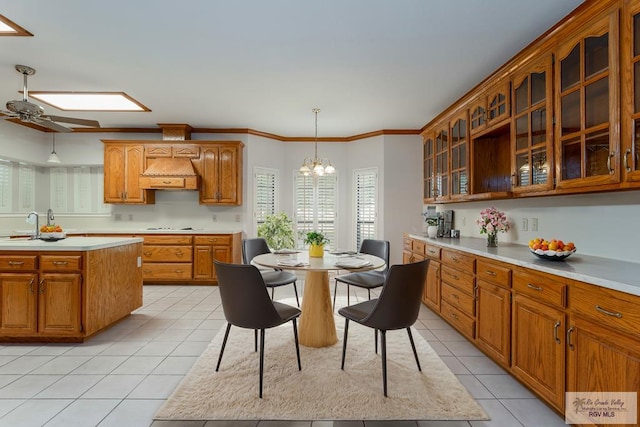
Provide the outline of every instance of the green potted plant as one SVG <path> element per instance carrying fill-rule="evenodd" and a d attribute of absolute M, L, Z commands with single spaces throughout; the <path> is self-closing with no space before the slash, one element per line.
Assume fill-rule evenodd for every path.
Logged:
<path fill-rule="evenodd" d="M 267 215 L 264 222 L 258 226 L 257 231 L 258 237 L 264 238 L 270 248 L 274 250 L 289 249 L 294 249 L 295 243 L 293 225 L 292 221 L 285 212 L 280 212 L 272 215 Z"/>
<path fill-rule="evenodd" d="M 323 257 L 324 253 L 324 245 L 329 243 L 329 239 L 325 235 L 320 232 L 316 231 L 311 231 L 306 234 L 304 241 L 305 243 L 310 245 L 309 248 L 309 257 Z"/>

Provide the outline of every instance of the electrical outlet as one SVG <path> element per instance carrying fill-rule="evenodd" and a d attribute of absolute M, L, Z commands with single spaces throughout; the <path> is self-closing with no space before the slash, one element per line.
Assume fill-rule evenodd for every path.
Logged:
<path fill-rule="evenodd" d="M 212 215 L 212 220 L 214 223 L 217 222 L 217 215 L 215 214 Z"/>
<path fill-rule="evenodd" d="M 522 220 L 521 227 L 522 231 L 528 231 L 528 219 L 526 218 L 522 218 Z"/>
<path fill-rule="evenodd" d="M 538 218 L 531 218 L 531 231 L 538 231 Z"/>
<path fill-rule="evenodd" d="M 236 214 L 235 217 L 235 221 L 237 222 L 241 222 L 241 216 L 240 214 Z"/>
<path fill-rule="evenodd" d="M 117 221 L 121 221 L 122 219 L 122 214 L 121 214 L 117 213 L 119 214 L 114 214 L 114 220 Z"/>
<path fill-rule="evenodd" d="M 128 214 L 128 219 L 129 221 L 133 221 L 133 214 Z"/>

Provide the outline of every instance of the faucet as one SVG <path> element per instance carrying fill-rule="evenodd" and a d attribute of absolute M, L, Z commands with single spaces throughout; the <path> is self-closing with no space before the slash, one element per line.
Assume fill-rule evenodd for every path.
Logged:
<path fill-rule="evenodd" d="M 55 217 L 52 209 L 50 207 L 47 212 L 47 226 L 52 225 L 52 223 L 55 219 Z"/>
<path fill-rule="evenodd" d="M 39 216 L 37 212 L 33 211 L 29 213 L 27 217 L 27 221 L 28 223 L 32 223 L 32 216 L 35 216 L 35 231 L 33 235 L 31 237 L 32 240 L 38 239 L 40 234 L 39 223 Z"/>

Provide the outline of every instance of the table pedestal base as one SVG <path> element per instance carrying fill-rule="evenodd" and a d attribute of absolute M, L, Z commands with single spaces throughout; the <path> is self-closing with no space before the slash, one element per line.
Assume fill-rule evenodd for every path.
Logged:
<path fill-rule="evenodd" d="M 308 271 L 306 275 L 299 327 L 299 343 L 308 347 L 325 347 L 333 345 L 338 341 L 336 331 L 331 301 L 328 272 L 324 271 Z"/>

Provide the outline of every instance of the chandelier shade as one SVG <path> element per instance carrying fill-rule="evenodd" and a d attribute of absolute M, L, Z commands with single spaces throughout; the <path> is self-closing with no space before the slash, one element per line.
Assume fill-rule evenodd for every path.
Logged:
<path fill-rule="evenodd" d="M 47 163 L 61 163 L 61 162 L 55 150 L 55 133 L 53 133 L 52 136 L 52 151 L 48 158 Z"/>
<path fill-rule="evenodd" d="M 318 157 L 318 130 L 317 117 L 320 110 L 318 107 L 311 110 L 315 115 L 315 137 L 314 139 L 315 149 L 313 158 L 308 157 L 304 159 L 299 171 L 302 175 L 307 176 L 311 175 L 316 176 L 322 176 L 325 174 L 330 174 L 335 173 L 336 170 L 328 159 L 322 159 Z"/>

